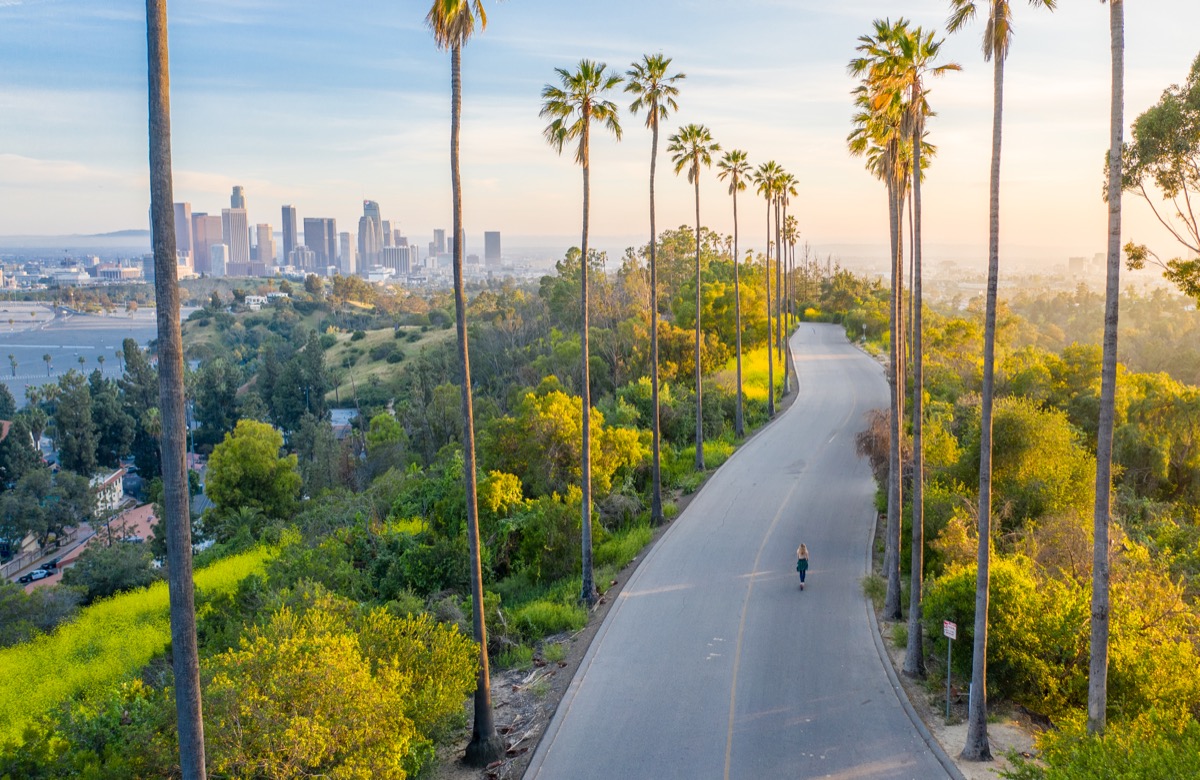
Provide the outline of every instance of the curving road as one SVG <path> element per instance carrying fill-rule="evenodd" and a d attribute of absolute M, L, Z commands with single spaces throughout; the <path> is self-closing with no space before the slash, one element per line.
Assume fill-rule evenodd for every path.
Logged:
<path fill-rule="evenodd" d="M 855 456 L 854 439 L 868 410 L 887 406 L 887 390 L 881 366 L 848 343 L 839 326 L 804 323 L 790 341 L 799 377 L 798 399 L 778 420 L 750 440 L 711 479 L 636 570 L 608 614 L 539 745 L 525 777 L 539 780 L 847 778 L 944 778 L 948 776 L 911 721 L 892 686 L 876 646 L 860 581 L 865 573 L 873 527 L 873 484 L 867 464 Z M 806 591 L 800 592 L 794 567 L 796 546 L 807 543 L 812 561 Z"/>

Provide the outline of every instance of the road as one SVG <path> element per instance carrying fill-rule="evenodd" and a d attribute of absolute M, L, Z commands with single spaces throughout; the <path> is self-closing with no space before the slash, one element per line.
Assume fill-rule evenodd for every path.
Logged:
<path fill-rule="evenodd" d="M 798 399 L 779 419 L 751 439 L 709 481 L 639 566 L 610 610 L 535 753 L 525 778 L 541 780 L 826 778 L 944 778 L 948 776 L 904 710 L 878 652 L 860 582 L 867 569 L 873 525 L 873 483 L 867 464 L 855 456 L 854 440 L 868 410 L 887 406 L 887 390 L 881 366 L 848 343 L 839 326 L 805 323 L 790 340 L 799 376 Z M 801 541 L 808 545 L 811 559 L 807 588 L 800 592 L 794 554 Z"/>

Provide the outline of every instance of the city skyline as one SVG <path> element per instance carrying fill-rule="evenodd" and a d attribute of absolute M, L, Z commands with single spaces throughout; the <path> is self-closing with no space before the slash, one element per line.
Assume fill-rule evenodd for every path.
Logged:
<path fill-rule="evenodd" d="M 603 60 L 618 74 L 644 53 L 663 51 L 684 72 L 679 113 L 664 126 L 664 136 L 685 122 L 705 123 L 725 148 L 744 148 L 755 164 L 773 158 L 800 178 L 794 210 L 814 250 L 854 245 L 871 254 L 887 244 L 884 191 L 845 150 L 854 82 L 844 69 L 873 18 L 902 13 L 915 24 L 941 29 L 948 11 L 946 2 L 861 0 L 832 7 L 814 0 L 750 0 L 736 5 L 668 0 L 647 7 L 629 0 L 577 7 L 530 0 L 521 3 L 487 4 L 490 26 L 464 50 L 463 172 L 466 223 L 553 245 L 578 243 L 580 190 L 578 168 L 546 147 L 538 114 L 541 86 L 583 57 Z M 352 9 L 268 0 L 200 0 L 171 10 L 171 52 L 175 200 L 218 215 L 234 184 L 246 187 L 250 224 L 279 224 L 281 204 L 357 228 L 362 200 L 373 199 L 421 248 L 435 226 L 449 224 L 448 125 L 449 62 L 424 27 L 425 4 L 402 8 L 370 0 Z M 145 109 L 145 25 L 140 13 L 70 1 L 1 0 L 7 79 L 0 96 L 0 235 L 105 232 L 145 227 L 148 200 Z M 1050 13 L 1019 4 L 1006 82 L 1001 258 L 1087 256 L 1104 248 L 1106 210 L 1099 196 L 1108 127 L 1108 12 L 1101 3 L 1078 3 Z M 972 267 L 986 255 L 992 76 L 979 53 L 982 21 L 946 38 L 944 55 L 965 69 L 933 84 L 930 140 L 940 148 L 924 186 L 926 242 Z M 1200 5 L 1190 0 L 1165 0 L 1126 11 L 1126 123 L 1153 104 L 1165 88 L 1184 79 L 1198 49 L 1190 33 L 1200 22 Z M 612 251 L 647 241 L 648 130 L 627 112 L 628 96 L 615 92 L 626 137 L 620 144 L 598 139 L 593 149 L 592 234 Z M 660 146 L 657 223 L 665 229 L 692 221 L 691 187 L 674 175 Z M 1143 202 L 1128 196 L 1124 235 L 1173 257 L 1178 251 Z M 702 221 L 723 234 L 733 229 L 726 187 L 707 171 L 701 183 Z M 762 202 L 747 193 L 741 209 L 742 245 L 761 248 Z M 323 114 L 306 109 L 323 101 L 339 110 Z"/>

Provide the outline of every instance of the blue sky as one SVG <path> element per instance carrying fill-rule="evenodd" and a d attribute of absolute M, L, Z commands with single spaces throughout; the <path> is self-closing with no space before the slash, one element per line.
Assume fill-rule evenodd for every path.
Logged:
<path fill-rule="evenodd" d="M 483 230 L 502 230 L 506 245 L 578 242 L 582 177 L 568 154 L 559 158 L 542 140 L 539 92 L 559 68 L 590 57 L 622 72 L 645 52 L 664 52 L 688 75 L 671 128 L 690 122 L 706 123 L 723 147 L 745 149 L 755 164 L 773 158 L 800 179 L 796 208 L 804 236 L 820 254 L 881 254 L 887 238 L 882 189 L 845 150 L 853 84 L 844 67 L 875 17 L 901 14 L 926 27 L 943 26 L 948 4 L 931 0 L 606 0 L 602 2 L 488 1 L 489 27 L 464 50 L 463 163 L 468 244 L 479 247 Z M 292 202 L 303 216 L 333 216 L 340 230 L 355 230 L 363 197 L 379 201 L 384 215 L 421 243 L 450 222 L 448 165 L 449 57 L 436 49 L 422 21 L 430 1 L 174 0 L 169 3 L 175 195 L 198 211 L 220 212 L 234 183 L 245 186 L 252 222 L 280 223 L 280 204 Z M 0 235 L 100 232 L 145 227 L 148 204 L 144 4 L 132 0 L 0 0 Z M 1104 250 L 1106 214 L 1099 197 L 1108 120 L 1108 8 L 1095 0 L 1061 0 L 1055 14 L 1016 3 L 1016 35 L 1007 70 L 1002 233 L 1007 257 L 1059 261 Z M 926 240 L 933 255 L 981 265 L 986 252 L 992 73 L 978 52 L 983 23 L 947 40 L 945 55 L 965 67 L 934 86 L 931 140 L 940 148 L 925 185 Z M 1127 121 L 1154 103 L 1167 85 L 1182 81 L 1199 50 L 1200 4 L 1193 0 L 1127 4 Z M 600 136 L 593 142 L 593 236 L 610 251 L 645 240 L 649 135 L 640 118 L 624 114 L 622 143 Z M 659 156 L 659 226 L 677 225 L 692 220 L 692 190 Z M 1144 204 L 1129 198 L 1125 234 L 1168 253 L 1175 250 Z M 702 219 L 723 233 L 733 230 L 729 197 L 713 175 L 702 179 Z M 761 244 L 764 205 L 746 196 L 741 208 L 744 241 Z"/>

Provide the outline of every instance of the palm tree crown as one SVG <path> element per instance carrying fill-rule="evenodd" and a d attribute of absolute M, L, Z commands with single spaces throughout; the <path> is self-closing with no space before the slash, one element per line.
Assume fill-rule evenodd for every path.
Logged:
<path fill-rule="evenodd" d="M 465 45 L 475 31 L 477 22 L 480 29 L 486 29 L 487 19 L 482 0 L 433 0 L 432 6 L 426 17 L 426 24 L 430 29 L 439 48 L 448 49 Z"/>
<path fill-rule="evenodd" d="M 562 86 L 546 85 L 541 94 L 543 105 L 540 116 L 551 120 L 544 131 L 544 138 L 560 154 L 568 141 L 579 141 L 575 155 L 576 162 L 586 165 L 588 147 L 586 142 L 590 131 L 590 121 L 600 121 L 619 140 L 622 136 L 617 106 L 611 101 L 601 99 L 601 95 L 619 85 L 622 79 L 618 76 L 604 74 L 606 64 L 583 59 L 574 73 L 562 68 L 555 68 Z"/>
<path fill-rule="evenodd" d="M 672 112 L 678 111 L 678 105 L 675 99 L 680 92 L 675 83 L 686 78 L 686 74 L 682 73 L 667 76 L 672 60 L 660 53 L 653 55 L 644 55 L 641 62 L 633 63 L 631 69 L 626 72 L 626 82 L 624 91 L 635 96 L 630 105 L 630 111 L 635 114 L 646 109 L 646 127 L 652 129 Z"/>
<path fill-rule="evenodd" d="M 717 163 L 718 173 L 718 179 L 724 181 L 729 180 L 728 194 L 733 195 L 747 188 L 746 179 L 750 176 L 751 168 L 745 151 L 735 149 L 726 152 Z"/>
<path fill-rule="evenodd" d="M 704 125 L 688 124 L 669 138 L 668 152 L 672 155 L 676 174 L 687 168 L 687 181 L 694 184 L 699 177 L 701 166 L 710 167 L 712 163 L 712 154 L 720 150 L 719 144 L 714 141 L 709 130 Z"/>

